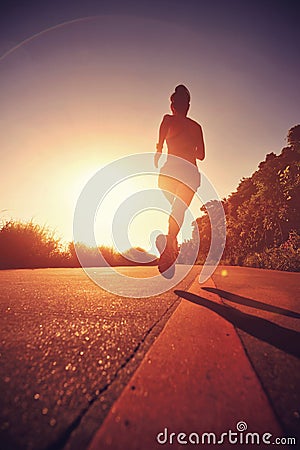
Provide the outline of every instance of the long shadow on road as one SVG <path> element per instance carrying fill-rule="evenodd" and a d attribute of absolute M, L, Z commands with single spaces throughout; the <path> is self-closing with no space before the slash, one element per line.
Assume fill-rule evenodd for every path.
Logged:
<path fill-rule="evenodd" d="M 241 304 L 246 306 L 271 312 L 295 318 L 300 318 L 300 314 L 296 312 L 290 310 L 260 302 L 247 297 L 245 297 L 226 291 L 215 288 L 203 287 L 202 289 L 209 292 L 216 294 L 223 298 L 235 303 Z"/>
<path fill-rule="evenodd" d="M 300 333 L 294 330 L 283 327 L 265 319 L 241 312 L 241 311 L 228 305 L 219 304 L 202 297 L 189 292 L 179 290 L 175 290 L 175 294 L 191 302 L 205 307 L 213 311 L 238 328 L 257 338 L 266 342 L 289 354 L 300 358 Z"/>

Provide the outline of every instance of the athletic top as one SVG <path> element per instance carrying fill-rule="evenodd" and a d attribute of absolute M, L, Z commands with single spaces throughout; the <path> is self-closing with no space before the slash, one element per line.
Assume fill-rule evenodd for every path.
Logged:
<path fill-rule="evenodd" d="M 204 146 L 202 130 L 200 125 L 190 118 L 180 115 L 174 114 L 176 115 L 165 115 L 160 128 L 160 136 L 159 141 L 162 146 L 164 139 L 166 140 L 168 148 L 168 154 L 174 155 L 182 158 L 196 165 L 196 159 L 204 160 Z"/>

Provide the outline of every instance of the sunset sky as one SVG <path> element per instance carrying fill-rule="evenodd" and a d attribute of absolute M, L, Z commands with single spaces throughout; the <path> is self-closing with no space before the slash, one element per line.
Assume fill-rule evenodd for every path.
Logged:
<path fill-rule="evenodd" d="M 155 151 L 157 131 L 162 115 L 169 112 L 169 97 L 177 84 L 184 83 L 191 91 L 191 107 L 189 115 L 203 125 L 207 157 L 199 166 L 214 185 L 221 199 L 235 190 L 241 178 L 250 176 L 269 152 L 279 153 L 284 144 L 288 129 L 300 122 L 300 63 L 298 54 L 300 41 L 299 8 L 296 1 L 148 1 L 87 1 L 4 2 L 0 8 L 0 139 L 2 187 L 0 209 L 2 218 L 32 219 L 55 230 L 65 240 L 71 240 L 73 215 L 77 198 L 88 179 L 100 168 L 113 160 L 133 153 Z M 163 215 L 152 216 L 137 219 L 136 228 L 131 232 L 132 244 L 145 247 L 155 221 L 166 220 Z M 115 193 L 115 200 L 134 191 L 138 184 L 129 187 Z M 100 243 L 111 244 L 108 228 L 102 235 Z M 104 215 L 112 215 L 113 193 Z M 195 201 L 192 208 L 197 218 L 200 205 Z"/>

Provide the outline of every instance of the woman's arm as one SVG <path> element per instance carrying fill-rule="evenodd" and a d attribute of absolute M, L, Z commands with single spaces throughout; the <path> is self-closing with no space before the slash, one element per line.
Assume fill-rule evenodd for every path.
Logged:
<path fill-rule="evenodd" d="M 199 124 L 198 135 L 197 144 L 196 157 L 197 159 L 202 160 L 205 158 L 205 147 L 204 142 L 202 129 L 200 125 Z"/>
<path fill-rule="evenodd" d="M 157 146 L 157 150 L 160 149 L 160 151 L 162 150 L 165 138 L 166 138 L 169 127 L 169 120 L 170 116 L 168 115 L 166 115 L 164 116 L 159 128 L 159 138 Z"/>
<path fill-rule="evenodd" d="M 156 146 L 156 150 L 157 150 L 154 161 L 155 167 L 158 167 L 158 163 L 162 152 L 164 142 L 166 138 L 169 127 L 169 115 L 165 115 L 160 125 L 159 130 L 159 138 L 158 142 Z"/>

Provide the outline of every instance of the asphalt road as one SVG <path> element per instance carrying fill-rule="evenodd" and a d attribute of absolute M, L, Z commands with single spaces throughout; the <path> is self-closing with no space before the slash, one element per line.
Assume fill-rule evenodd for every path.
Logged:
<path fill-rule="evenodd" d="M 141 299 L 117 297 L 102 290 L 85 276 L 81 269 L 43 269 L 35 270 L 0 271 L 1 294 L 0 299 L 0 386 L 1 398 L 0 421 L 0 448 L 4 450 L 45 450 L 76 449 L 76 438 L 80 436 L 80 450 L 84 449 L 104 418 L 179 302 L 174 289 L 155 297 Z M 295 435 L 299 425 L 299 386 L 300 362 L 296 355 L 295 341 L 299 339 L 299 274 L 294 274 L 253 269 L 220 267 L 213 276 L 218 293 L 229 308 L 220 309 L 235 326 L 250 360 L 260 380 L 274 410 L 289 435 Z M 124 272 L 140 276 L 148 276 L 157 272 L 157 268 L 123 268 Z M 176 288 L 186 291 L 200 269 L 195 268 Z"/>
<path fill-rule="evenodd" d="M 281 425 L 288 436 L 297 436 L 300 442 L 300 305 L 300 274 L 268 270 L 255 269 L 240 267 L 225 267 L 219 266 L 213 276 L 218 294 L 222 297 L 225 304 L 238 311 L 240 315 L 232 315 L 233 322 L 241 339 L 250 360 L 257 374 Z"/>
<path fill-rule="evenodd" d="M 178 302 L 178 297 L 171 291 L 155 297 L 141 299 L 117 297 L 99 288 L 79 269 L 1 270 L 0 275 L 1 294 L 0 299 L 0 386 L 1 398 L 0 421 L 0 450 L 23 450 L 27 449 L 42 450 L 61 449 L 68 445 L 69 438 L 80 425 L 81 441 L 87 443 L 102 421 L 113 403 L 170 315 Z M 156 274 L 157 267 L 124 269 L 123 271 L 138 276 Z M 198 269 L 194 269 L 178 287 L 186 290 L 195 277 Z"/>

